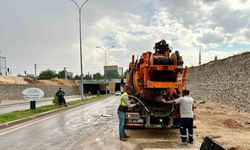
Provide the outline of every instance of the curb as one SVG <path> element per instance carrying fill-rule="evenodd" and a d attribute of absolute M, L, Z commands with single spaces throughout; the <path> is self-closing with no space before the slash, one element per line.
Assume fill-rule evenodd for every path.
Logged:
<path fill-rule="evenodd" d="M 13 105 L 17 105 L 30 103 L 30 101 L 27 101 L 23 102 L 12 103 L 1 105 L 0 103 L 0 108 L 3 107 L 5 107 Z M 40 100 L 36 101 L 36 102 L 40 103 L 38 102 L 51 101 L 53 100 L 53 97 L 48 97 L 52 99 Z M 71 98 L 72 97 L 77 96 L 79 95 L 74 95 L 72 96 L 67 96 L 64 98 Z M 11 101 L 11 100 L 10 99 L 10 101 Z"/>
<path fill-rule="evenodd" d="M 30 103 L 30 101 L 26 101 L 28 102 L 23 102 L 13 103 L 2 105 L 0 105 L 0 109 L 2 107 L 6 107 L 14 105 L 18 105 Z M 48 99 L 50 100 L 44 100 L 36 101 L 36 103 L 39 102 L 37 103 L 41 102 L 52 101 L 52 99 Z"/>
<path fill-rule="evenodd" d="M 85 102 L 82 103 L 78 104 L 77 104 L 70 106 L 59 109 L 54 110 L 46 112 L 32 116 L 25 118 L 20 119 L 9 122 L 4 123 L 0 124 L 0 130 L 16 125 L 22 123 L 32 120 L 43 117 L 44 116 L 51 115 L 49 114 L 54 114 L 58 112 L 62 112 L 73 108 L 78 107 L 92 102 L 96 102 L 94 101 L 89 101 Z M 103 99 L 98 99 L 100 100 L 95 100 L 98 101 Z"/>

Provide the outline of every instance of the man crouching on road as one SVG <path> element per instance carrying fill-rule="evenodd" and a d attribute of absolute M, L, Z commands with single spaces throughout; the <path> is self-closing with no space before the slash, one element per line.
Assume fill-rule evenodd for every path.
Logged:
<path fill-rule="evenodd" d="M 193 137 L 193 120 L 194 116 L 193 109 L 193 99 L 189 94 L 189 90 L 183 90 L 182 94 L 183 96 L 184 97 L 179 97 L 178 99 L 166 101 L 165 99 L 162 99 L 163 102 L 167 104 L 173 104 L 171 103 L 179 104 L 180 106 L 180 116 L 181 114 L 180 123 L 180 128 L 181 140 L 180 144 L 185 144 L 189 143 L 192 144 L 194 140 Z M 186 131 L 188 128 L 188 142 L 187 139 L 187 135 Z"/>
<path fill-rule="evenodd" d="M 136 107 L 134 106 L 139 105 L 139 102 L 138 102 L 135 104 L 131 104 L 130 100 L 129 99 L 128 94 L 131 94 L 129 90 L 129 88 L 126 84 L 124 87 L 124 92 L 121 96 L 120 100 L 120 104 L 118 108 L 118 112 L 119 124 L 119 137 L 121 141 L 127 141 L 127 137 L 128 138 L 130 137 L 126 135 L 125 130 L 125 124 L 126 112 L 128 109 L 128 107 Z"/>

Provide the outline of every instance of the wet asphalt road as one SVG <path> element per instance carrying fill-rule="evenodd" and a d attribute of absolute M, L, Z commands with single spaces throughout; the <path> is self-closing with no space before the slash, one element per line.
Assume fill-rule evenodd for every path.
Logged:
<path fill-rule="evenodd" d="M 183 149 L 198 150 L 197 145 L 182 146 L 178 145 L 179 137 L 179 131 L 175 129 L 135 129 L 125 130 L 130 137 L 127 142 L 120 141 L 118 138 L 118 127 L 117 108 L 119 104 L 119 97 L 112 96 L 101 100 L 90 103 L 56 114 L 39 119 L 1 130 L 0 131 L 0 150 L 153 150 L 153 148 L 161 148 L 157 150 L 169 150 L 169 148 L 173 150 Z"/>
<path fill-rule="evenodd" d="M 112 128 L 109 131 L 109 123 L 112 124 L 112 120 L 117 118 L 113 115 L 116 114 L 116 110 L 118 97 L 113 96 L 102 100 L 84 105 L 49 117 L 19 125 L 19 126 L 14 128 L 0 131 L 0 150 L 44 150 L 46 149 L 51 150 L 74 149 L 92 149 L 83 147 L 79 144 L 82 141 L 87 141 L 89 136 L 96 132 L 103 126 L 108 127 L 106 131 L 109 135 L 118 132 Z"/>
<path fill-rule="evenodd" d="M 23 110 L 30 109 L 30 103 L 28 102 L 26 103 L 15 104 L 9 105 L 0 105 L 0 114 L 8 113 L 11 112 L 19 110 Z M 52 102 L 52 98 L 47 98 L 49 99 L 37 101 L 36 103 L 36 107 L 38 107 L 48 105 L 54 104 Z M 78 100 L 82 98 L 78 96 L 69 96 L 71 97 L 66 97 L 66 102 L 72 101 L 74 100 Z"/>

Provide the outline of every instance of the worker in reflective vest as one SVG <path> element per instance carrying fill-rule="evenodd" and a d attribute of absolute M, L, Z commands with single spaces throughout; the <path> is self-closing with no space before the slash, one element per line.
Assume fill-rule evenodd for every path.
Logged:
<path fill-rule="evenodd" d="M 120 100 L 120 104 L 118 108 L 118 112 L 119 124 L 119 137 L 121 141 L 127 141 L 127 137 L 128 138 L 130 137 L 126 135 L 125 130 L 125 124 L 126 112 L 128 109 L 128 107 L 136 107 L 134 106 L 139 105 L 139 102 L 138 102 L 135 104 L 131 104 L 131 101 L 130 103 L 128 92 L 129 94 L 129 88 L 126 84 L 124 87 L 124 92 L 121 96 Z"/>

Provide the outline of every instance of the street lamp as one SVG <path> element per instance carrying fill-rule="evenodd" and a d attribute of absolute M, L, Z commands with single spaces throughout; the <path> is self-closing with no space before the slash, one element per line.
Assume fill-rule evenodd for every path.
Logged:
<path fill-rule="evenodd" d="M 71 0 L 77 7 L 78 8 L 79 18 L 79 27 L 80 43 L 80 57 L 81 73 L 81 87 L 80 85 L 81 99 L 85 98 L 84 97 L 83 94 L 84 94 L 83 79 L 83 72 L 82 57 L 82 44 L 81 29 L 81 14 L 83 6 L 88 0 L 84 1 L 81 6 L 77 5 L 79 4 L 77 3 L 73 0 Z"/>
<path fill-rule="evenodd" d="M 116 47 L 114 46 L 109 47 L 111 48 L 105 49 L 103 47 L 97 46 L 95 47 L 101 49 L 104 51 L 105 57 L 105 67 L 106 65 L 106 55 L 107 53 L 110 49 Z M 107 74 L 105 70 L 105 69 L 104 67 L 105 81 L 106 94 L 107 96 Z"/>

